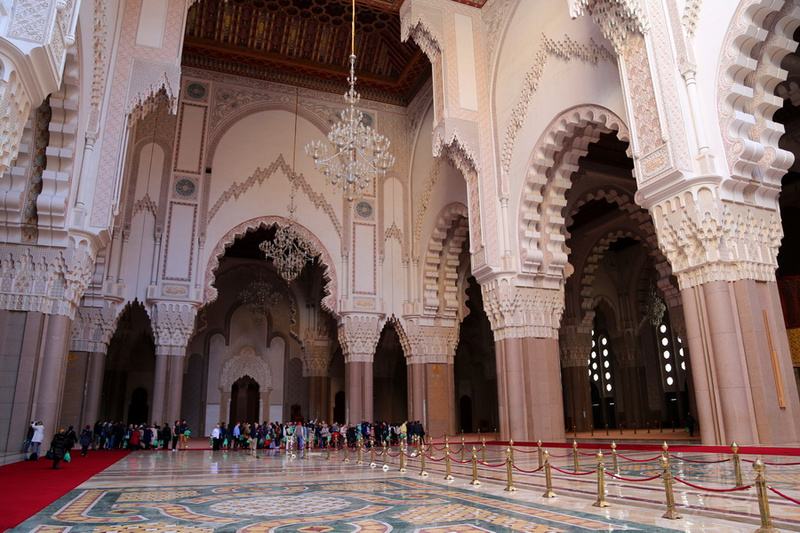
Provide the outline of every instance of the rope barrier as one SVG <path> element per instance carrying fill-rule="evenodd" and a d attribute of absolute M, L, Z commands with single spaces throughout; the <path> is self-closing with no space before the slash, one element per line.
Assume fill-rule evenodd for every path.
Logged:
<path fill-rule="evenodd" d="M 505 465 L 505 461 L 504 463 L 500 463 L 495 465 L 491 464 L 481 461 L 477 461 L 479 465 L 485 466 L 491 468 L 497 468 L 504 467 Z"/>
<path fill-rule="evenodd" d="M 520 468 L 513 464 L 513 468 L 519 472 L 527 474 L 533 474 L 538 472 L 544 469 L 544 466 L 538 468 L 534 470 L 525 470 Z"/>
<path fill-rule="evenodd" d="M 654 457 L 646 459 L 640 459 L 630 458 L 622 455 L 617 452 L 618 453 L 616 455 L 620 458 L 633 462 L 650 462 L 658 459 L 662 456 L 660 454 Z"/>
<path fill-rule="evenodd" d="M 445 458 L 444 456 L 438 459 L 437 459 L 432 456 L 427 456 L 428 459 L 434 462 L 440 462 L 445 460 Z"/>
<path fill-rule="evenodd" d="M 522 453 L 535 453 L 538 451 L 535 449 L 529 450 L 527 451 L 523 449 L 515 447 L 511 448 L 515 451 Z M 551 456 L 554 457 L 556 456 Z"/>
<path fill-rule="evenodd" d="M 579 452 L 578 451 L 579 455 L 587 456 L 591 456 L 593 457 L 597 455 L 595 453 L 587 452 Z"/>
<path fill-rule="evenodd" d="M 795 466 L 800 465 L 800 462 L 786 463 L 764 462 L 763 463 L 764 465 L 775 466 Z M 741 460 L 750 463 L 755 463 L 757 460 L 744 459 L 744 458 Z"/>
<path fill-rule="evenodd" d="M 686 481 L 676 476 L 673 476 L 673 479 L 683 484 L 696 489 L 706 491 L 723 493 L 730 492 L 734 492 L 748 489 L 752 487 L 752 485 L 722 489 L 716 489 L 705 487 L 699 486 Z"/>
<path fill-rule="evenodd" d="M 562 458 L 569 457 L 573 454 L 572 453 L 571 451 L 570 453 L 561 455 L 559 454 L 550 454 L 550 457 L 553 458 Z"/>
<path fill-rule="evenodd" d="M 644 478 L 627 478 L 607 472 L 606 471 L 606 475 L 607 475 L 613 478 L 628 482 L 634 482 L 632 483 L 641 482 L 645 482 L 654 480 L 660 478 L 662 474 L 658 474 L 650 477 Z"/>
<path fill-rule="evenodd" d="M 679 456 L 672 456 L 679 460 L 692 463 L 709 464 L 715 464 L 728 462 L 732 460 L 731 458 L 723 459 L 724 460 L 710 461 L 695 460 Z"/>
<path fill-rule="evenodd" d="M 784 494 L 770 486 L 767 486 L 767 489 L 779 496 L 795 504 L 800 505 L 800 501 L 799 501 L 788 496 Z"/>
<path fill-rule="evenodd" d="M 580 476 L 584 476 L 597 473 L 596 472 L 596 470 L 591 471 L 587 472 L 577 472 L 579 473 L 573 472 L 565 471 L 551 465 L 552 469 L 564 474 L 571 475 Z"/>

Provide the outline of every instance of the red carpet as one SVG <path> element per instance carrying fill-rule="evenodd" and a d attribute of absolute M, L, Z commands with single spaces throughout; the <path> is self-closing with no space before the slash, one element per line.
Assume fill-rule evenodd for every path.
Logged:
<path fill-rule="evenodd" d="M 52 470 L 52 461 L 43 459 L 30 462 L 24 461 L 0 466 L 0 499 L 3 503 L 3 511 L 0 515 L 0 532 L 12 528 L 38 512 L 93 476 L 109 467 L 127 455 L 129 451 L 90 451 L 87 457 L 80 457 L 80 447 L 69 452 L 73 460 L 69 463 L 60 462 L 59 470 Z"/>

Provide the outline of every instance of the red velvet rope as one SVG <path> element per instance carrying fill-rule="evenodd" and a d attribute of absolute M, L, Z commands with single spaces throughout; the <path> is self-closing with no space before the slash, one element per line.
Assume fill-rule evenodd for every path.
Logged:
<path fill-rule="evenodd" d="M 514 447 L 512 447 L 512 450 L 522 453 L 534 453 L 538 451 L 536 449 L 530 450 L 526 450 Z"/>
<path fill-rule="evenodd" d="M 518 471 L 522 473 L 528 474 L 532 474 L 538 472 L 544 468 L 544 466 L 538 468 L 530 471 L 521 469 L 519 468 L 515 465 L 513 465 L 513 468 Z"/>
<path fill-rule="evenodd" d="M 467 464 L 471 463 L 471 460 L 467 460 L 461 461 L 457 459 L 455 459 L 451 457 L 451 461 L 460 464 Z"/>
<path fill-rule="evenodd" d="M 617 453 L 618 457 L 628 461 L 637 462 L 649 462 L 660 458 L 661 456 L 662 455 L 658 455 L 652 458 L 644 459 L 640 459 L 630 458 Z"/>
<path fill-rule="evenodd" d="M 713 492 L 720 492 L 720 493 L 741 491 L 746 490 L 752 487 L 752 485 L 749 485 L 741 487 L 735 487 L 727 489 L 714 489 L 700 486 L 692 484 L 675 476 L 674 477 L 675 480 L 683 484 L 699 490 L 703 490 Z"/>
<path fill-rule="evenodd" d="M 727 462 L 732 460 L 731 458 L 715 461 L 710 461 L 694 460 L 686 458 L 679 456 L 672 456 L 675 458 L 679 460 L 688 462 L 693 463 L 710 464 L 714 464 Z"/>
<path fill-rule="evenodd" d="M 438 459 L 434 458 L 434 457 L 426 455 L 426 457 L 430 460 L 434 462 L 439 462 L 445 460 L 446 456 L 445 458 L 444 456 Z"/>
<path fill-rule="evenodd" d="M 765 465 L 776 466 L 795 466 L 800 465 L 800 462 L 788 463 L 787 463 L 786 463 L 764 462 Z M 752 463 L 756 462 L 754 460 L 746 459 L 742 458 L 744 459 L 741 460 L 750 463 Z"/>
<path fill-rule="evenodd" d="M 588 456 L 596 456 L 596 453 L 584 452 L 578 452 L 579 455 Z"/>
<path fill-rule="evenodd" d="M 800 501 L 794 499 L 769 486 L 766 487 L 772 492 L 781 497 L 798 505 L 800 505 Z"/>
<path fill-rule="evenodd" d="M 554 454 L 550 454 L 550 457 L 557 458 L 562 458 L 571 456 L 571 453 L 567 453 L 569 454 L 560 455 Z"/>
<path fill-rule="evenodd" d="M 583 476 L 592 474 L 596 473 L 596 470 L 590 471 L 588 472 L 578 473 L 566 471 L 560 469 L 551 465 L 551 468 L 561 473 L 569 475 L 579 476 Z"/>
<path fill-rule="evenodd" d="M 651 477 L 638 479 L 632 478 L 627 478 L 619 476 L 609 472 L 606 472 L 606 474 L 613 478 L 628 482 L 634 482 L 632 483 L 651 481 L 661 477 L 660 473 Z"/>
<path fill-rule="evenodd" d="M 477 463 L 483 466 L 489 467 L 492 468 L 499 468 L 505 466 L 505 463 L 500 463 L 495 465 L 493 464 L 486 463 L 481 461 L 477 461 Z"/>

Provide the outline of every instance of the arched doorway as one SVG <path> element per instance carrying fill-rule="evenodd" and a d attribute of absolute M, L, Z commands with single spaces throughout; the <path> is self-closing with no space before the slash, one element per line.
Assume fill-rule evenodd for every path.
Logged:
<path fill-rule="evenodd" d="M 235 381 L 231 388 L 231 396 L 229 418 L 230 422 L 260 422 L 259 417 L 259 398 L 260 388 L 258 383 L 251 376 L 244 376 Z"/>
<path fill-rule="evenodd" d="M 400 423 L 408 418 L 408 388 L 407 365 L 396 329 L 391 323 L 387 323 L 382 332 L 375 353 L 373 370 L 374 412 L 375 421 L 381 421 L 391 423 Z"/>
<path fill-rule="evenodd" d="M 127 422 L 134 424 L 142 424 L 147 422 L 149 409 L 147 392 L 144 388 L 140 387 L 133 390 L 128 408 Z"/>

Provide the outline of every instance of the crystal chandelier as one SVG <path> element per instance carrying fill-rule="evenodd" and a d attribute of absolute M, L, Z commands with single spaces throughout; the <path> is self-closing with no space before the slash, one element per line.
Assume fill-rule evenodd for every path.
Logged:
<path fill-rule="evenodd" d="M 340 113 L 341 120 L 334 124 L 327 136 L 328 140 L 334 147 L 334 153 L 328 157 L 328 146 L 323 142 L 318 140 L 310 142 L 305 148 L 306 154 L 314 159 L 315 167 L 325 175 L 326 180 L 334 186 L 348 201 L 352 201 L 362 193 L 374 179 L 381 175 L 394 164 L 395 159 L 389 151 L 390 141 L 385 137 L 364 123 L 364 113 L 356 108 L 361 96 L 355 89 L 356 78 L 355 73 L 355 0 L 353 0 L 352 9 L 350 71 L 348 79 L 349 89 L 344 95 L 344 100 L 349 106 Z"/>
<path fill-rule="evenodd" d="M 644 312 L 645 316 L 654 327 L 658 327 L 662 322 L 667 309 L 665 304 L 658 294 L 655 285 L 652 285 L 644 303 Z"/>
<path fill-rule="evenodd" d="M 271 283 L 264 279 L 257 279 L 245 288 L 239 295 L 239 299 L 248 309 L 255 319 L 259 322 L 266 317 L 271 308 L 275 308 L 283 300 L 283 296 L 279 292 L 275 292 Z"/>
<path fill-rule="evenodd" d="M 320 254 L 313 243 L 295 229 L 295 211 L 296 207 L 294 202 L 296 187 L 295 159 L 297 132 L 297 111 L 299 99 L 299 93 L 296 94 L 294 137 L 292 164 L 290 202 L 288 207 L 289 217 L 287 225 L 278 227 L 272 240 L 263 241 L 259 246 L 267 258 L 271 259 L 280 276 L 289 283 L 300 275 L 307 262 L 311 261 Z"/>

